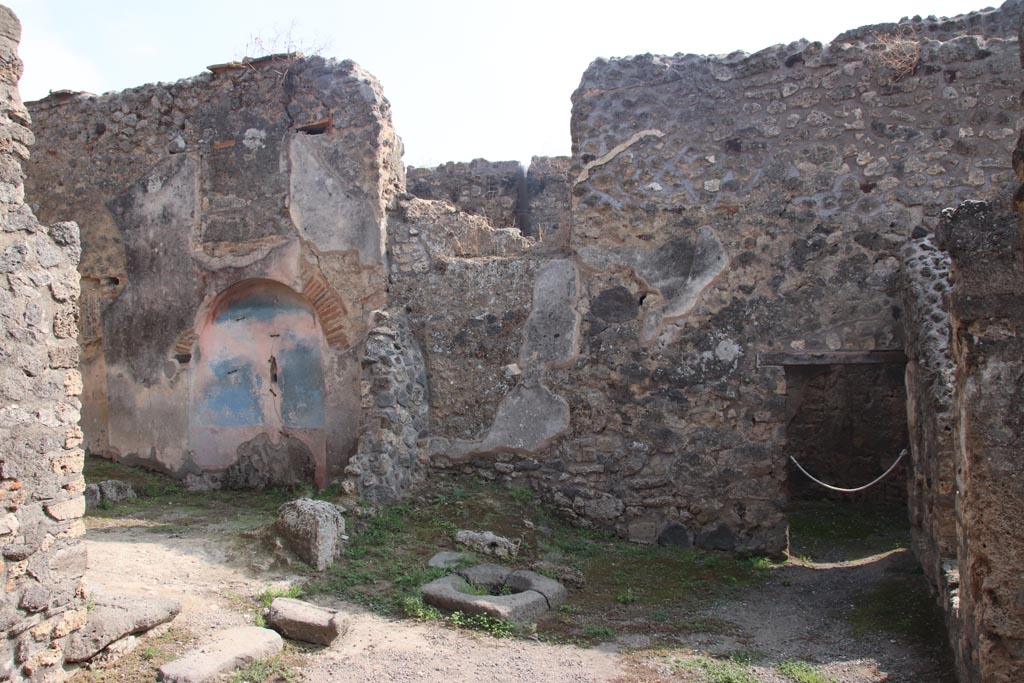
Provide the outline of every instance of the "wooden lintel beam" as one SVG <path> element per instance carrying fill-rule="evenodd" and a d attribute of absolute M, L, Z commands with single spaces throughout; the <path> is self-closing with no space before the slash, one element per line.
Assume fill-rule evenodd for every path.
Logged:
<path fill-rule="evenodd" d="M 809 366 L 832 365 L 870 365 L 875 364 L 906 365 L 907 359 L 902 350 L 894 349 L 867 351 L 816 351 L 773 353 L 759 353 L 757 357 L 758 366 Z"/>

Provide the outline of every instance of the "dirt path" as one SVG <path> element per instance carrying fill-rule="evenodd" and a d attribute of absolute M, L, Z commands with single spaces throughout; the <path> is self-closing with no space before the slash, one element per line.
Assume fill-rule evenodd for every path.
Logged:
<path fill-rule="evenodd" d="M 351 615 L 350 631 L 326 649 L 293 649 L 288 658 L 306 681 L 455 683 L 461 681 L 564 683 L 604 682 L 709 681 L 709 673 L 699 665 L 703 655 L 753 661 L 741 666 L 752 678 L 717 679 L 782 683 L 793 680 L 778 672 L 778 666 L 787 660 L 803 660 L 837 683 L 897 683 L 948 681 L 948 665 L 935 653 L 887 636 L 854 634 L 844 616 L 862 591 L 909 570 L 905 552 L 854 563 L 837 565 L 789 566 L 773 571 L 766 585 L 693 616 L 694 632 L 676 638 L 678 647 L 643 650 L 649 643 L 659 640 L 656 622 L 625 623 L 615 630 L 619 639 L 590 649 L 520 640 L 500 640 L 431 623 L 387 619 L 349 605 L 338 605 Z M 168 597 L 182 601 L 183 609 L 173 626 L 193 637 L 176 643 L 180 651 L 222 628 L 252 623 L 255 597 L 270 585 L 290 582 L 298 577 L 250 570 L 238 551 L 206 527 L 166 529 L 145 522 L 92 520 L 87 538 L 89 554 L 88 584 L 93 588 L 138 595 Z M 119 674 L 110 680 L 133 680 Z"/>
<path fill-rule="evenodd" d="M 389 620 L 348 604 L 343 608 L 351 617 L 349 632 L 329 648 L 297 654 L 304 681 L 317 682 L 344 681 L 354 683 L 389 682 L 450 683 L 465 681 L 559 683 L 599 683 L 621 678 L 624 672 L 616 655 L 591 649 L 549 645 L 525 640 L 503 640 L 409 620 Z M 217 539 L 188 533 L 166 535 L 150 527 L 120 525 L 90 529 L 87 538 L 89 565 L 87 579 L 90 588 L 143 596 L 155 596 L 178 599 L 184 606 L 174 625 L 202 639 L 218 629 L 252 623 L 253 599 L 271 584 L 289 582 L 288 575 L 255 573 L 241 566 L 238 558 Z"/>

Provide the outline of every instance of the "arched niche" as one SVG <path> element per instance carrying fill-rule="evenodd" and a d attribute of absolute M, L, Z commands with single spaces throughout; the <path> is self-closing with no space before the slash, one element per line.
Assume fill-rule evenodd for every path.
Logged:
<path fill-rule="evenodd" d="M 256 488 L 314 482 L 322 487 L 326 474 L 325 458 L 324 363 L 326 339 L 314 308 L 302 295 L 272 280 L 256 279 L 239 282 L 218 295 L 199 324 L 190 405 L 190 447 L 194 463 L 205 472 L 221 472 L 223 485 L 235 488 Z"/>

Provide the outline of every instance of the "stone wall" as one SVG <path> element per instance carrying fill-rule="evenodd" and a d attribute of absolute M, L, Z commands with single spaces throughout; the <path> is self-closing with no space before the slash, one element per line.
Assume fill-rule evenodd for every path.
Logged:
<path fill-rule="evenodd" d="M 82 436 L 78 425 L 82 379 L 77 369 L 79 350 L 76 337 L 79 279 L 75 269 L 80 253 L 78 227 L 71 222 L 42 227 L 23 201 L 22 166 L 33 140 L 27 112 L 22 105 L 16 87 L 23 68 L 16 51 L 22 29 L 10 10 L 0 5 L 0 234 L 0 375 L 0 578 L 4 587 L 0 610 L 0 678 L 13 681 L 54 681 L 63 679 L 64 649 L 68 634 L 85 624 L 86 612 L 82 579 L 86 563 L 82 516 L 85 511 Z"/>
<path fill-rule="evenodd" d="M 967 202 L 948 214 L 938 233 L 940 246 L 950 253 L 953 288 L 949 300 L 953 355 L 956 371 L 953 395 L 955 460 L 957 487 L 956 510 L 958 545 L 959 592 L 948 608 L 956 624 L 953 633 L 962 682 L 1007 683 L 1018 680 L 1024 663 L 1024 610 L 1020 609 L 1024 586 L 1019 560 L 1024 556 L 1024 523 L 1020 501 L 1024 500 L 1024 474 L 1021 467 L 1021 454 L 1024 450 L 1024 424 L 1021 407 L 1024 402 L 1024 248 L 1019 201 L 1016 212 L 988 202 Z M 1024 144 L 1013 154 L 1019 177 L 1024 181 Z"/>
<path fill-rule="evenodd" d="M 907 445 L 906 394 L 902 366 L 894 365 L 836 365 L 787 368 L 786 379 L 793 418 L 789 419 L 786 429 L 786 455 L 794 457 L 813 476 L 836 487 L 858 488 L 869 483 L 888 469 Z M 901 464 L 883 480 L 866 490 L 853 494 L 833 492 L 811 481 L 790 462 L 788 466 L 788 494 L 790 498 L 816 499 L 823 498 L 864 501 L 886 501 L 905 502 L 907 495 L 906 466 Z"/>
<path fill-rule="evenodd" d="M 534 156 L 527 171 L 526 186 L 528 205 L 529 234 L 542 242 L 555 248 L 565 248 L 568 243 L 571 221 L 570 213 L 571 201 L 571 159 L 567 157 L 538 157 Z"/>
<path fill-rule="evenodd" d="M 423 480 L 427 473 L 426 458 L 422 457 L 419 441 L 429 427 L 429 403 L 427 371 L 421 350 L 411 333 L 403 311 L 377 311 L 374 325 L 369 334 L 363 360 L 361 429 L 358 450 L 344 470 L 349 477 L 346 481 L 347 491 L 375 504 L 393 503 L 402 499 L 411 486 Z"/>
<path fill-rule="evenodd" d="M 781 366 L 758 362 L 764 355 L 902 349 L 901 249 L 912 233 L 931 233 L 943 208 L 967 196 L 997 196 L 1014 182 L 1005 151 L 1020 125 L 1016 35 L 1021 4 L 1014 0 L 999 8 L 949 20 L 917 20 L 852 30 L 827 45 L 802 41 L 751 55 L 644 57 L 594 62 L 574 96 L 570 237 L 558 254 L 530 244 L 495 243 L 501 233 L 435 203 L 401 202 L 389 228 L 393 304 L 405 307 L 424 354 L 431 386 L 428 449 L 435 465 L 532 485 L 545 499 L 582 524 L 600 524 L 634 540 L 777 553 L 786 547 L 785 503 L 792 485 L 787 428 L 798 389 Z M 842 408 L 851 412 L 838 440 L 873 448 L 852 450 L 835 472 L 879 474 L 898 455 L 906 440 L 900 372 L 886 368 L 873 378 L 842 381 L 869 397 Z M 464 168 L 449 178 L 458 192 L 480 186 Z M 880 495 L 901 496 L 899 473 Z M 911 50 L 916 60 L 900 65 L 899 50 Z M 933 517 L 921 525 L 939 525 L 941 500 Z"/>
<path fill-rule="evenodd" d="M 216 484 L 228 469 L 238 464 L 240 483 L 289 483 L 289 477 L 259 475 L 262 464 L 281 459 L 312 464 L 318 484 L 341 474 L 358 440 L 362 349 L 371 312 L 386 303 L 385 213 L 403 183 L 401 144 L 391 128 L 389 106 L 374 78 L 353 63 L 279 55 L 212 67 L 209 73 L 171 84 L 148 85 L 115 94 L 58 93 L 29 106 L 38 125 L 38 151 L 30 162 L 27 194 L 45 220 L 74 217 L 82 226 L 82 369 L 87 387 L 83 419 L 89 451 L 158 467 L 202 485 Z"/>
<path fill-rule="evenodd" d="M 570 159 L 566 157 L 533 157 L 528 170 L 516 161 L 495 162 L 479 159 L 466 163 L 450 162 L 432 169 L 410 167 L 407 171 L 408 192 L 422 199 L 448 202 L 461 211 L 485 218 L 496 228 L 517 228 L 524 235 L 556 247 L 564 247 L 568 239 L 570 196 Z"/>
<path fill-rule="evenodd" d="M 908 360 L 905 371 L 911 476 L 908 485 L 908 500 L 915 553 L 932 585 L 948 607 L 950 592 L 954 589 L 957 546 L 955 510 L 956 485 L 953 394 L 956 369 L 950 352 L 951 336 L 947 297 L 949 289 L 949 255 L 937 248 L 933 234 L 919 234 L 908 241 L 902 255 L 904 343 Z"/>
<path fill-rule="evenodd" d="M 523 221 L 519 214 L 521 188 L 525 181 L 525 171 L 518 161 L 491 162 L 484 159 L 476 159 L 470 162 L 449 162 L 432 169 L 410 167 L 407 171 L 407 188 L 410 193 L 423 199 L 446 201 L 464 212 L 486 218 L 495 228 L 524 228 Z"/>
<path fill-rule="evenodd" d="M 653 540 L 670 525 L 681 525 L 698 545 L 778 552 L 784 545 L 786 381 L 781 369 L 757 364 L 758 355 L 775 352 L 866 351 L 902 348 L 898 278 L 900 249 L 915 228 L 933 229 L 942 208 L 967 196 L 995 196 L 1013 182 L 1005 151 L 1020 124 L 1016 35 L 1021 5 L 1012 1 L 1001 8 L 947 21 L 914 21 L 855 30 L 826 45 L 803 42 L 724 57 L 650 56 L 594 62 L 575 94 L 572 120 L 574 164 L 571 246 L 581 265 L 582 362 L 549 384 L 569 401 L 574 428 L 558 454 L 569 476 L 550 486 L 583 496 L 612 494 L 624 507 L 607 522 L 637 540 Z M 917 52 L 917 60 L 904 70 L 890 58 L 893 45 L 902 40 Z"/>

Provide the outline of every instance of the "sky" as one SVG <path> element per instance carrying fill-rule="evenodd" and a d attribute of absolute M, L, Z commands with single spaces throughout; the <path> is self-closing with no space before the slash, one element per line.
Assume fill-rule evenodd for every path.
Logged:
<path fill-rule="evenodd" d="M 295 50 L 356 61 L 381 80 L 399 136 L 404 140 L 406 165 L 427 166 L 479 158 L 528 162 L 533 155 L 569 155 L 570 98 L 588 64 L 595 59 L 654 53 L 724 54 L 740 49 L 750 52 L 801 38 L 826 42 L 845 30 L 915 15 L 951 16 L 983 7 L 983 0 L 862 0 L 847 3 L 822 0 L 699 2 L 692 0 L 505 0 L 244 0 L 2 0 L 20 17 L 23 27 L 20 54 L 26 65 L 20 88 L 25 101 L 43 97 L 51 90 L 67 89 L 101 93 L 159 81 L 173 81 L 201 73 L 207 66 L 259 54 Z"/>

